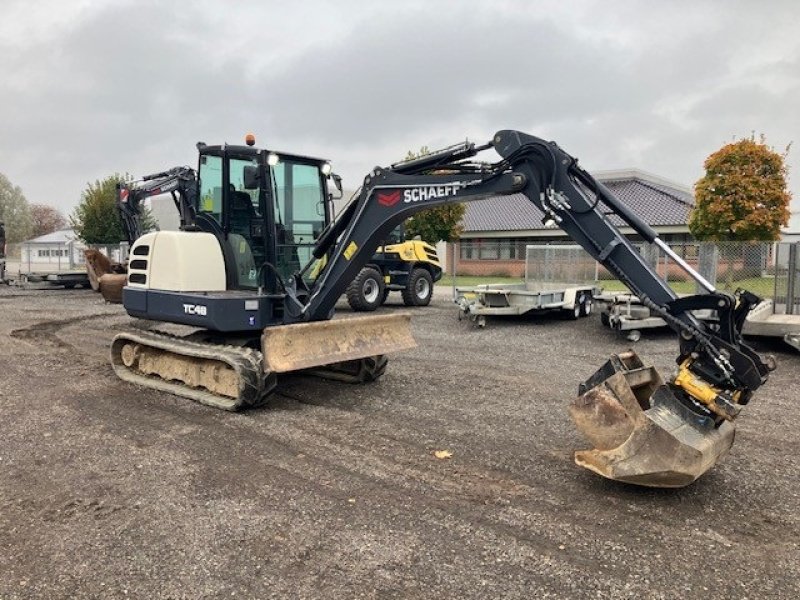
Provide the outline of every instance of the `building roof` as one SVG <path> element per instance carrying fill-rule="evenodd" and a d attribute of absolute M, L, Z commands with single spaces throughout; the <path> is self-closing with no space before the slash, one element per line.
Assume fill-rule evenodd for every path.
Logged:
<path fill-rule="evenodd" d="M 652 226 L 686 226 L 694 201 L 691 191 L 687 188 L 642 171 L 632 169 L 594 173 L 595 178 L 605 184 L 610 191 L 644 221 Z M 521 193 L 511 195 L 495 197 L 466 203 L 466 210 L 464 218 L 464 233 L 484 232 L 548 230 L 542 223 L 543 213 Z M 623 222 L 615 215 L 610 220 L 617 226 L 624 226 Z"/>
<path fill-rule="evenodd" d="M 26 243 L 66 243 L 77 240 L 77 236 L 72 228 L 60 230 L 34 238 L 26 241 Z"/>

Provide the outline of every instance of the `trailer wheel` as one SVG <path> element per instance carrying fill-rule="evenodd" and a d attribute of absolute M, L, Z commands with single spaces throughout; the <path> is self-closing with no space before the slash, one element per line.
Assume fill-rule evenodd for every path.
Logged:
<path fill-rule="evenodd" d="M 348 302 L 351 307 L 354 311 L 367 312 L 376 310 L 382 303 L 384 291 L 384 284 L 383 279 L 379 271 L 371 267 L 365 267 L 359 273 L 349 286 L 346 293 Z"/>
<path fill-rule="evenodd" d="M 626 339 L 631 342 L 636 343 L 641 339 L 642 335 L 641 331 L 635 329 L 633 330 L 629 330 L 626 336 Z"/>
<path fill-rule="evenodd" d="M 426 269 L 420 268 L 416 268 L 411 271 L 406 288 L 402 290 L 403 301 L 406 306 L 427 306 L 431 301 L 433 290 L 433 281 L 431 275 Z"/>
<path fill-rule="evenodd" d="M 591 295 L 581 292 L 576 297 L 573 307 L 569 309 L 565 309 L 564 314 L 565 317 L 570 320 L 576 320 L 581 317 L 587 316 L 591 311 Z M 588 309 L 587 307 L 587 303 L 589 303 Z"/>
<path fill-rule="evenodd" d="M 580 305 L 581 310 L 580 311 L 580 316 L 585 317 L 589 316 L 592 312 L 593 298 L 590 293 L 583 296 L 583 301 Z"/>

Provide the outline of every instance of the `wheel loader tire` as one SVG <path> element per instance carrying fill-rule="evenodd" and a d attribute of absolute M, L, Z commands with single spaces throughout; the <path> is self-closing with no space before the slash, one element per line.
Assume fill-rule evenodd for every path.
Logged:
<path fill-rule="evenodd" d="M 382 276 L 378 270 L 371 267 L 364 267 L 348 287 L 346 292 L 347 300 L 350 306 L 354 311 L 363 312 L 368 312 L 376 310 L 382 303 L 385 288 Z"/>
<path fill-rule="evenodd" d="M 414 268 L 410 274 L 407 286 L 402 290 L 402 294 L 404 305 L 409 306 L 426 306 L 430 303 L 433 292 L 433 281 L 431 275 L 426 269 L 420 268 Z"/>

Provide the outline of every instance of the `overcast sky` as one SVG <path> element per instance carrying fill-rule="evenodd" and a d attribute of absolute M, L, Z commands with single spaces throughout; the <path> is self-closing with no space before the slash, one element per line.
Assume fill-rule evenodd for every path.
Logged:
<path fill-rule="evenodd" d="M 701 174 L 706 156 L 734 138 L 762 133 L 777 150 L 795 141 L 789 160 L 795 211 L 800 213 L 800 3 L 771 1 L 547 2 L 530 0 L 333 2 L 244 0 L 192 1 L 1 0 L 0 13 L 0 170 L 34 202 L 52 204 L 69 214 L 87 182 L 119 171 L 138 175 L 180 164 L 196 164 L 195 141 L 240 143 L 247 131 L 255 132 L 260 146 L 329 158 L 352 190 L 373 166 L 390 164 L 424 144 L 432 149 L 463 140 L 486 141 L 499 129 L 514 128 L 556 141 L 590 171 L 636 167 L 690 186 Z"/>

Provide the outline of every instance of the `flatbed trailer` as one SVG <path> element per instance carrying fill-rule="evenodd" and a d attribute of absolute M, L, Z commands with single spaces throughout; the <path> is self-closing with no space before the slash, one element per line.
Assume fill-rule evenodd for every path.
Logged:
<path fill-rule="evenodd" d="M 485 284 L 476 286 L 455 288 L 454 299 L 459 308 L 459 319 L 469 318 L 480 327 L 486 327 L 486 316 L 518 316 L 535 312 L 559 311 L 568 318 L 575 319 L 588 316 L 592 311 L 593 299 L 602 292 L 602 288 L 591 284 L 573 284 L 553 282 L 529 282 L 517 284 Z"/>
<path fill-rule="evenodd" d="M 627 340 L 635 342 L 641 338 L 641 330 L 668 326 L 662 318 L 652 315 L 649 309 L 642 304 L 636 296 L 628 292 L 601 295 L 595 298 L 599 306 L 598 310 L 602 324 L 621 332 L 627 332 Z M 784 314 L 777 314 L 773 300 L 767 299 L 758 304 L 747 316 L 743 330 L 744 335 L 756 337 L 765 337 L 781 339 L 792 348 L 800 351 L 800 315 Z M 712 309 L 693 312 L 698 319 L 712 321 L 717 317 Z"/>
<path fill-rule="evenodd" d="M 759 337 L 766 337 L 782 339 L 787 344 L 796 350 L 800 351 L 800 315 L 790 314 L 777 314 L 774 302 L 768 299 L 763 301 L 751 310 L 747 317 L 743 330 L 744 335 Z"/>
<path fill-rule="evenodd" d="M 89 287 L 89 279 L 86 270 L 71 270 L 69 271 L 45 272 L 40 272 L 20 273 L 17 283 L 21 285 L 34 284 L 44 284 L 56 286 L 62 286 L 66 288 L 73 288 L 79 285 L 85 287 Z"/>
<path fill-rule="evenodd" d="M 643 305 L 637 296 L 630 292 L 613 292 L 599 295 L 595 299 L 602 324 L 619 332 L 624 332 L 628 341 L 635 342 L 640 341 L 642 330 L 668 327 L 666 321 L 660 317 L 652 314 L 649 308 Z M 715 312 L 711 310 L 692 311 L 695 317 L 704 321 L 713 321 L 716 317 Z"/>

